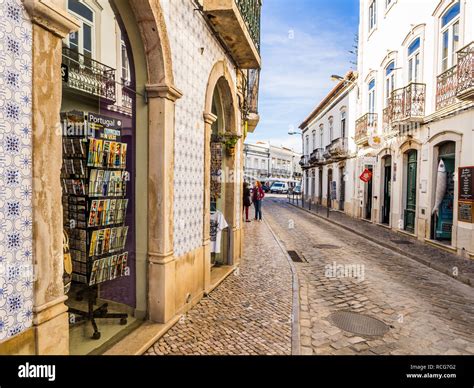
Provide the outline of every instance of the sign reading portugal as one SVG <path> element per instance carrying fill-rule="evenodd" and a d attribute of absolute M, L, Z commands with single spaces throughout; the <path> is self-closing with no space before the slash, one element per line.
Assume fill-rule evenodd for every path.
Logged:
<path fill-rule="evenodd" d="M 369 169 L 365 169 L 365 170 L 360 177 L 360 181 L 361 179 L 363 182 L 367 183 L 372 180 L 373 175 L 371 171 Z"/>

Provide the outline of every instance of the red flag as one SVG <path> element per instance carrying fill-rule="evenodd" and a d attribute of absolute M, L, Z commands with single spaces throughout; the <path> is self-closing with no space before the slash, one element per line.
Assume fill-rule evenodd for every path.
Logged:
<path fill-rule="evenodd" d="M 361 180 L 366 183 L 367 183 L 372 180 L 373 174 L 369 169 L 365 169 L 365 170 L 360 177 L 360 181 Z"/>

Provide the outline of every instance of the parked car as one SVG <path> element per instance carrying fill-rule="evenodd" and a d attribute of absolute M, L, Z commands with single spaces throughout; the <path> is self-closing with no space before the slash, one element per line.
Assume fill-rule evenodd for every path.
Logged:
<path fill-rule="evenodd" d="M 302 185 L 297 185 L 293 188 L 292 192 L 293 194 L 300 195 L 302 193 L 301 186 Z"/>
<path fill-rule="evenodd" d="M 265 193 L 269 193 L 270 191 L 270 187 L 267 185 L 263 185 L 262 188 L 263 189 Z"/>
<path fill-rule="evenodd" d="M 273 184 L 270 189 L 270 193 L 285 194 L 287 194 L 289 189 L 287 183 L 279 182 L 277 182 Z"/>

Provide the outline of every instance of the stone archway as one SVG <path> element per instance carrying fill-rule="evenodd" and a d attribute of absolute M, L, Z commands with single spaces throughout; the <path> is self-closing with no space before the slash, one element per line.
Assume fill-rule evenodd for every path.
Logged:
<path fill-rule="evenodd" d="M 61 53 L 62 39 L 79 27 L 78 22 L 64 10 L 62 1 L 22 0 L 33 23 L 33 108 L 33 217 L 35 221 L 33 230 L 34 240 L 33 258 L 35 262 L 34 319 L 34 352 L 38 354 L 67 354 L 69 346 L 68 331 L 68 316 L 62 284 L 63 266 L 62 241 L 63 240 L 61 202 L 60 170 L 62 154 L 62 137 L 55 134 L 58 124 L 61 105 Z M 148 135 L 149 159 L 148 184 L 148 230 L 149 292 L 148 307 L 150 319 L 159 322 L 168 320 L 174 313 L 174 307 L 167 303 L 169 290 L 161 280 L 165 274 L 173 276 L 167 272 L 172 267 L 173 247 L 173 193 L 174 141 L 174 103 L 182 94 L 174 86 L 170 49 L 163 14 L 159 0 L 117 0 L 112 3 L 118 8 L 130 7 L 143 43 L 147 71 Z M 159 147 L 163 152 L 154 152 Z"/>
<path fill-rule="evenodd" d="M 204 160 L 205 158 L 203 220 L 204 276 L 204 284 L 205 290 L 210 290 L 211 282 L 210 222 L 211 204 L 211 143 L 212 127 L 218 118 L 213 112 L 213 100 L 215 91 L 218 90 L 221 95 L 223 103 L 224 114 L 229 124 L 225 129 L 229 133 L 240 134 L 240 129 L 238 125 L 237 107 L 238 107 L 235 89 L 235 82 L 231 76 L 231 71 L 223 60 L 216 63 L 211 71 L 206 91 L 204 111 L 203 115 L 205 124 L 204 137 L 205 151 Z M 236 225 L 235 209 L 236 205 L 235 190 L 236 186 L 235 182 L 226 195 L 226 201 L 232 198 L 232 208 L 229 212 L 230 217 L 227 221 L 232 233 Z M 236 159 L 234 155 L 232 159 L 227 161 L 227 167 L 235 170 L 236 166 Z M 239 145 L 236 152 L 240 151 Z"/>

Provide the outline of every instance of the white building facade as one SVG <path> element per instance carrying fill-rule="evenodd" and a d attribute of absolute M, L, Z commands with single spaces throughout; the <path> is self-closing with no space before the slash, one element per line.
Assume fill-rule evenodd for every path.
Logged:
<path fill-rule="evenodd" d="M 417 1 L 401 0 L 360 0 L 359 55 L 358 62 L 360 99 L 358 101 L 355 139 L 358 149 L 355 177 L 354 215 L 460 253 L 474 254 L 473 194 L 472 179 L 474 160 L 473 150 L 474 140 L 474 2 L 466 0 Z M 373 178 L 365 182 L 358 178 L 365 171 Z"/>
<path fill-rule="evenodd" d="M 329 204 L 332 208 L 352 215 L 354 206 L 353 199 L 353 189 L 356 148 L 354 141 L 357 98 L 356 75 L 350 72 L 326 97 L 314 110 L 300 126 L 303 140 L 303 156 L 300 163 L 303 168 L 303 192 L 306 200 L 326 206 Z"/>
<path fill-rule="evenodd" d="M 258 142 L 254 144 L 247 142 L 244 146 L 244 173 L 247 181 L 260 181 L 266 183 L 270 183 L 276 181 L 290 182 L 295 184 L 301 180 L 302 174 L 302 170 L 299 162 L 301 158 L 300 154 L 289 148 L 283 147 L 278 147 L 266 142 Z"/>

